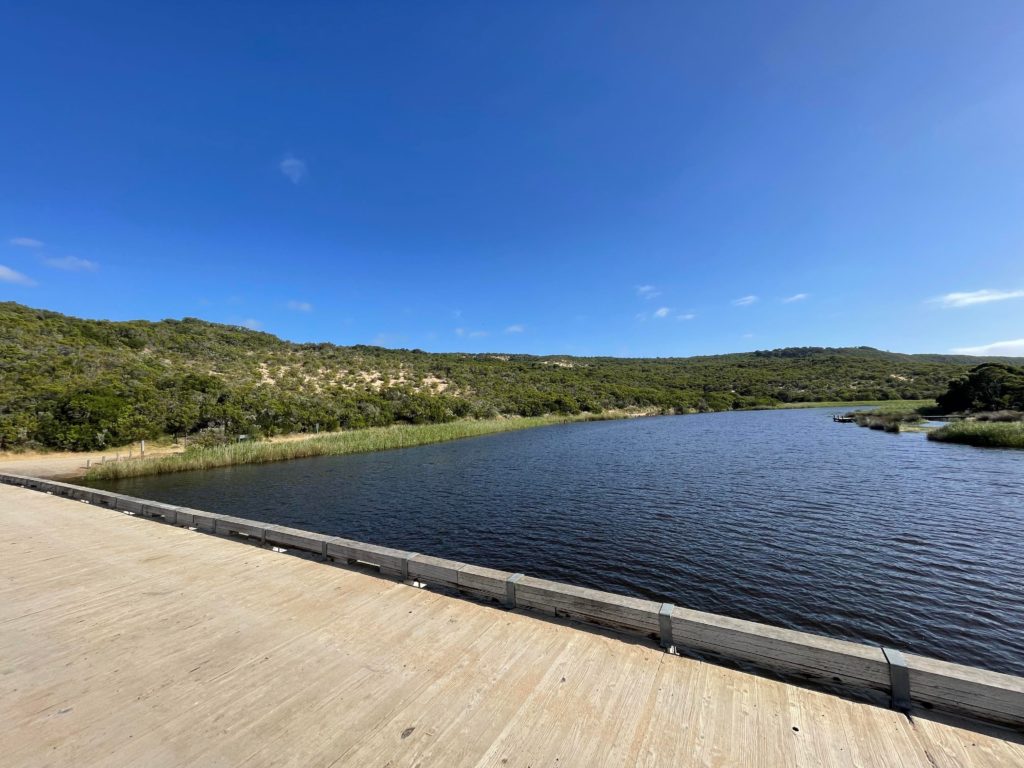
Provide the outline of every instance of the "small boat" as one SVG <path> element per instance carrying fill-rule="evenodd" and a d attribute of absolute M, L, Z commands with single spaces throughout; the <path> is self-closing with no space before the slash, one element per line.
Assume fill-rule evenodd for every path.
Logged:
<path fill-rule="evenodd" d="M 851 416 L 847 416 L 833 415 L 833 421 L 839 423 L 853 423 L 855 419 Z"/>

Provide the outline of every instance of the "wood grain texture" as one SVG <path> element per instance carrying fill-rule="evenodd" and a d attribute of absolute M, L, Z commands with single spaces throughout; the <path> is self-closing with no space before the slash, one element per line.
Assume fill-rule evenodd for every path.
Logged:
<path fill-rule="evenodd" d="M 848 642 L 797 631 L 676 607 L 673 611 L 673 638 L 677 646 L 708 652 L 735 660 L 750 662 L 765 668 L 838 682 L 844 682 L 853 686 L 888 691 L 891 685 L 888 664 L 880 647 Z"/>
<path fill-rule="evenodd" d="M 975 768 L 1024 765 L 1024 746 L 1012 740 L 898 713 L 659 651 L 652 644 L 412 588 L 377 576 L 197 533 L 61 498 L 0 485 L 0 738 L 3 766 L 328 766 L 700 766 L 850 766 Z"/>
<path fill-rule="evenodd" d="M 918 702 L 925 703 L 942 710 L 962 713 L 985 719 L 1019 726 L 1024 723 L 1024 678 L 1002 674 L 990 671 L 941 661 L 906 653 L 912 696 Z"/>

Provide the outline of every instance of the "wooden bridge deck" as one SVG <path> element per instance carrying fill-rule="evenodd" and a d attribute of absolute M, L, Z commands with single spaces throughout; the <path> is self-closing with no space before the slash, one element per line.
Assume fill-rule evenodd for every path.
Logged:
<path fill-rule="evenodd" d="M 644 643 L 420 590 L 365 573 L 289 556 L 18 488 L 0 485 L 0 763 L 11 766 L 347 766 L 798 766 L 1024 766 L 1021 741 L 922 719 L 668 654 Z"/>

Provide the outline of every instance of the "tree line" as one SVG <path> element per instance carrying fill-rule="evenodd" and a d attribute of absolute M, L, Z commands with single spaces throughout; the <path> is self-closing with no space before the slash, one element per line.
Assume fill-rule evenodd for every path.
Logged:
<path fill-rule="evenodd" d="M 166 435 L 266 436 L 288 432 L 361 428 L 399 423 L 438 423 L 466 417 L 529 416 L 641 408 L 667 413 L 728 410 L 800 402 L 933 398 L 945 392 L 950 379 L 964 378 L 978 359 L 938 355 L 903 355 L 866 348 L 796 348 L 716 356 L 644 359 L 489 354 L 431 353 L 360 345 L 294 344 L 265 333 L 195 319 L 117 322 L 80 319 L 11 303 L 0 303 L 0 450 L 41 447 L 88 451 Z"/>

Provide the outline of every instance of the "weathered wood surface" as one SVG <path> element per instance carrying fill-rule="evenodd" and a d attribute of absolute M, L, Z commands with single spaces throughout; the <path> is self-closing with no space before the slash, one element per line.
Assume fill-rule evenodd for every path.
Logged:
<path fill-rule="evenodd" d="M 1024 725 L 1024 678 L 1007 676 L 981 669 L 949 663 L 911 654 L 905 654 L 909 670 L 911 695 L 915 701 L 943 711 L 961 711 L 987 720 L 1004 721 Z"/>
<path fill-rule="evenodd" d="M 766 668 L 853 687 L 888 691 L 890 683 L 888 664 L 880 647 L 848 642 L 737 619 L 675 607 L 672 618 L 674 642 L 681 646 L 734 659 L 739 659 Z"/>
<path fill-rule="evenodd" d="M 686 658 L 674 658 L 648 644 L 406 586 L 356 569 L 337 568 L 63 499 L 0 485 L 0 738 L 3 766 L 362 766 L 366 765 L 522 768 L 529 766 L 842 766 L 964 768 L 1024 765 L 1024 745 L 995 735 L 922 719 Z M 494 574 L 474 574 L 485 587 Z"/>
<path fill-rule="evenodd" d="M 901 670 L 891 665 L 880 647 L 853 643 L 526 576 L 482 568 L 440 558 L 281 526 L 143 500 L 78 486 L 0 473 L 0 482 L 9 483 L 216 534 L 241 536 L 291 551 L 298 551 L 341 563 L 371 565 L 387 576 L 459 592 L 556 617 L 569 618 L 659 639 L 660 645 L 719 659 L 848 692 L 880 691 L 891 695 L 894 704 L 903 708 L 924 708 L 968 716 L 1024 730 L 1024 679 L 910 655 L 907 667 L 902 667 L 903 682 L 894 689 L 892 674 Z M 909 678 L 909 698 L 904 689 Z"/>

